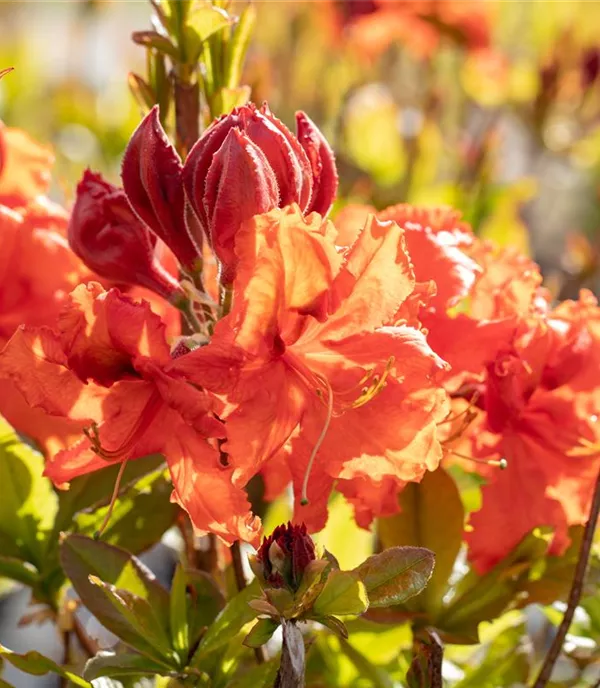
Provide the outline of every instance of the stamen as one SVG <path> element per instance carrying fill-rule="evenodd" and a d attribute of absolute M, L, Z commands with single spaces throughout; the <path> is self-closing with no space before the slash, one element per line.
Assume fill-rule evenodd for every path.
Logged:
<path fill-rule="evenodd" d="M 309 458 L 302 486 L 300 504 L 305 507 L 309 502 L 307 495 L 308 481 L 316 455 L 322 444 L 327 434 L 333 413 L 333 392 L 331 387 L 327 381 L 323 381 L 326 387 L 328 393 L 327 406 L 327 413 L 324 425 Z"/>
<path fill-rule="evenodd" d="M 445 451 L 461 459 L 481 464 L 499 468 L 504 471 L 508 467 L 508 463 L 506 459 L 502 458 L 498 460 L 489 460 L 478 458 L 468 456 L 455 451 L 451 449 L 446 449 Z"/>
<path fill-rule="evenodd" d="M 361 395 L 351 404 L 351 408 L 359 408 L 372 400 L 386 385 L 386 380 L 395 362 L 395 357 L 391 356 L 386 363 L 386 365 L 382 375 L 373 375 L 371 385 L 363 387 L 361 391 Z"/>
<path fill-rule="evenodd" d="M 158 391 L 153 391 L 144 407 L 120 447 L 114 450 L 109 450 L 102 447 L 97 423 L 92 422 L 89 428 L 84 428 L 83 433 L 87 437 L 91 444 L 91 451 L 107 461 L 112 461 L 131 458 L 129 455 L 137 443 L 152 423 L 162 405 L 162 400 Z"/>
<path fill-rule="evenodd" d="M 93 535 L 94 540 L 99 540 L 110 520 L 119 491 L 121 482 L 124 474 L 125 468 L 128 462 L 125 459 L 121 464 L 115 483 L 107 512 L 98 530 Z"/>
<path fill-rule="evenodd" d="M 438 426 L 458 420 L 458 419 L 471 413 L 472 408 L 479 400 L 481 394 L 477 389 L 473 394 L 468 404 L 468 406 L 459 413 L 453 416 L 451 412 L 449 412 L 447 417 L 444 420 L 437 423 Z"/>

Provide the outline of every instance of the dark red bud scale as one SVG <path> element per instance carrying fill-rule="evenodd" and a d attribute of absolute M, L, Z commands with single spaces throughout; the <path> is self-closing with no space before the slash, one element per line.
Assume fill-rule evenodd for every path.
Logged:
<path fill-rule="evenodd" d="M 288 587 L 294 591 L 299 588 L 303 574 L 309 563 L 317 558 L 314 543 L 308 532 L 305 524 L 298 525 L 290 523 L 278 526 L 269 537 L 265 538 L 257 553 L 257 561 L 261 563 L 265 580 L 274 587 Z"/>
<path fill-rule="evenodd" d="M 132 136 L 125 153 L 122 165 L 122 178 L 124 190 L 134 211 L 151 230 L 167 244 L 185 269 L 194 272 L 201 255 L 200 250 L 188 232 L 185 220 L 185 195 L 182 179 L 182 164 L 178 154 L 168 139 L 160 123 L 158 107 L 156 105 L 142 121 Z"/>

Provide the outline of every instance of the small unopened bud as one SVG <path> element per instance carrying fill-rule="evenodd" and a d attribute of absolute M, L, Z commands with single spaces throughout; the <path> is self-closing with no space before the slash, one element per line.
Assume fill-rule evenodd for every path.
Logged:
<path fill-rule="evenodd" d="M 132 136 L 123 159 L 122 170 L 123 188 L 134 211 L 149 228 L 169 246 L 183 267 L 190 272 L 195 272 L 201 258 L 200 250 L 189 234 L 185 220 L 185 205 L 186 201 L 181 178 L 182 164 L 179 156 L 165 134 L 159 119 L 158 107 L 156 105 L 140 124 Z"/>
<path fill-rule="evenodd" d="M 156 238 L 132 211 L 124 192 L 106 181 L 98 174 L 86 170 L 78 185 L 76 199 L 68 226 L 68 240 L 72 249 L 90 269 L 100 276 L 113 281 L 147 287 L 172 302 L 184 294 L 178 282 L 161 266 L 154 254 Z"/>
<path fill-rule="evenodd" d="M 338 176 L 333 152 L 326 139 L 317 127 L 305 113 L 300 111 L 296 113 L 296 126 L 298 139 L 310 162 L 313 176 L 313 192 L 310 204 L 306 212 L 315 211 L 323 216 L 328 213 L 336 196 L 338 185 Z"/>
<path fill-rule="evenodd" d="M 269 537 L 265 538 L 257 553 L 256 562 L 261 565 L 264 578 L 272 587 L 279 588 L 285 587 L 295 592 L 299 588 L 304 571 L 311 562 L 316 559 L 315 545 L 312 539 L 308 534 L 305 524 L 300 525 L 288 524 L 277 527 Z"/>

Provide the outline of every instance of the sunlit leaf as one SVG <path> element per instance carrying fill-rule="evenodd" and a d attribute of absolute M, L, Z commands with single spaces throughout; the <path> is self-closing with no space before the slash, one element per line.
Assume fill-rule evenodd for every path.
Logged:
<path fill-rule="evenodd" d="M 260 597 L 260 588 L 258 583 L 255 579 L 250 585 L 236 595 L 230 600 L 214 623 L 209 627 L 200 644 L 191 662 L 191 666 L 198 666 L 202 658 L 231 641 L 247 623 L 256 617 L 256 612 L 247 604 L 251 599 Z"/>
<path fill-rule="evenodd" d="M 346 571 L 332 571 L 327 578 L 324 586 L 313 605 L 313 611 L 318 616 L 341 615 L 357 615 L 362 613 L 368 608 L 369 604 L 364 584 L 356 574 Z"/>
<path fill-rule="evenodd" d="M 9 662 L 19 670 L 31 675 L 40 676 L 49 673 L 54 673 L 70 681 L 76 686 L 83 688 L 94 688 L 88 681 L 74 673 L 65 669 L 49 658 L 36 651 L 32 651 L 22 654 L 15 653 L 2 645 L 0 645 L 0 657 Z"/>
<path fill-rule="evenodd" d="M 427 584 L 431 576 L 434 567 L 435 559 L 434 553 L 424 548 L 414 547 L 393 547 L 370 557 L 354 570 L 365 585 L 370 605 L 374 607 L 383 607 L 398 604 L 421 592 Z"/>
<path fill-rule="evenodd" d="M 279 623 L 270 618 L 263 619 L 258 619 L 246 637 L 243 642 L 245 646 L 254 648 L 259 647 L 266 643 L 272 636 L 279 626 Z"/>
<path fill-rule="evenodd" d="M 155 649 L 107 599 L 103 591 L 89 580 L 90 574 L 148 602 L 152 607 L 163 628 L 169 629 L 169 597 L 167 592 L 156 580 L 152 573 L 137 559 L 125 551 L 102 542 L 91 539 L 81 535 L 68 535 L 62 540 L 60 555 L 62 565 L 73 586 L 85 605 L 101 622 L 106 628 L 114 633 L 127 644 L 154 659 L 163 659 Z"/>
<path fill-rule="evenodd" d="M 420 483 L 408 483 L 400 495 L 401 512 L 391 517 L 378 519 L 378 534 L 384 548 L 405 545 L 427 548 L 435 553 L 435 568 L 426 588 L 415 602 L 416 607 L 434 613 L 441 607 L 442 598 L 448 587 L 448 579 L 453 569 L 454 563 L 461 546 L 464 526 L 464 511 L 458 489 L 453 479 L 441 466 L 435 471 L 426 473 Z"/>
<path fill-rule="evenodd" d="M 167 664 L 162 664 L 151 660 L 143 655 L 131 653 L 122 653 L 116 654 L 109 652 L 102 652 L 87 661 L 83 673 L 85 678 L 90 681 L 106 676 L 134 676 L 147 674 L 148 675 L 160 674 L 171 669 Z"/>

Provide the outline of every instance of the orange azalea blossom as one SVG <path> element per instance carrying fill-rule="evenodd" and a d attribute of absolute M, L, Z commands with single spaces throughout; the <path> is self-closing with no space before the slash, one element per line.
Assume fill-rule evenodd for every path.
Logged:
<path fill-rule="evenodd" d="M 296 519 L 305 521 L 311 531 L 322 529 L 327 517 L 327 500 L 334 483 L 353 500 L 363 525 L 382 510 L 369 496 L 363 509 L 359 484 L 379 485 L 391 480 L 396 493 L 406 481 L 418 481 L 426 470 L 436 469 L 442 454 L 435 426 L 447 413 L 446 395 L 434 379 L 446 365 L 429 347 L 422 332 L 404 324 L 385 328 L 414 289 L 415 277 L 404 244 L 404 232 L 394 223 L 369 218 L 353 245 L 341 254 L 335 247 L 336 229 L 314 212 L 305 219 L 298 207 L 294 205 L 258 216 L 243 224 L 235 240 L 239 262 L 231 313 L 218 323 L 211 343 L 173 362 L 174 369 L 221 397 L 224 406 L 219 414 L 227 426 L 227 441 L 223 446 L 233 470 L 234 483 L 244 485 L 257 472 L 283 469 L 292 477 L 296 498 Z"/>
<path fill-rule="evenodd" d="M 50 183 L 50 173 L 54 160 L 52 152 L 29 137 L 27 133 L 19 129 L 6 127 L 0 122 L 0 203 L 6 206 L 13 207 L 25 205 L 31 200 L 46 192 Z"/>
<path fill-rule="evenodd" d="M 375 0 L 372 8 L 365 7 L 363 12 L 351 13 L 349 17 L 343 19 L 350 40 L 362 54 L 375 58 L 396 41 L 400 42 L 418 58 L 428 58 L 432 56 L 444 36 L 471 51 L 488 48 L 490 41 L 490 11 L 491 3 L 477 0 Z M 351 1 L 339 3 L 343 6 L 355 4 Z"/>
<path fill-rule="evenodd" d="M 600 310 L 594 297 L 588 292 L 582 292 L 579 302 L 564 302 L 546 316 L 529 321 L 522 321 L 510 345 L 504 346 L 488 364 L 479 404 L 484 412 L 469 429 L 468 437 L 474 456 L 489 459 L 504 457 L 509 464 L 505 471 L 483 469 L 489 483 L 483 487 L 483 507 L 471 517 L 472 531 L 465 536 L 469 546 L 469 558 L 479 572 L 486 571 L 511 551 L 530 530 L 541 525 L 553 526 L 555 532 L 549 552 L 560 555 L 569 544 L 568 527 L 585 523 L 589 514 L 595 478 L 600 468 L 600 379 Z"/>
<path fill-rule="evenodd" d="M 13 210 L 0 204 L 0 350 L 22 322 L 38 325 L 47 324 L 56 318 L 68 294 L 88 272 L 69 248 L 65 236 L 66 212 L 41 197 L 24 208 Z M 11 381 L 1 380 L 0 385 L 0 414 L 20 432 L 32 438 L 47 452 L 56 450 L 81 431 L 81 426 L 73 422 L 49 417 L 39 409 L 31 409 Z"/>
<path fill-rule="evenodd" d="M 146 302 L 136 303 L 115 289 L 106 292 L 97 282 L 75 288 L 59 318 L 57 329 L 20 327 L 0 355 L 0 376 L 8 376 L 22 392 L 28 403 L 52 415 L 70 419 L 87 426 L 85 437 L 47 462 L 45 473 L 57 486 L 62 486 L 74 477 L 100 469 L 114 462 L 122 462 L 152 453 L 163 453 L 167 459 L 174 486 L 172 499 L 186 509 L 199 533 L 213 532 L 229 543 L 239 538 L 252 541 L 258 533 L 258 521 L 250 516 L 245 493 L 231 483 L 231 470 L 220 463 L 217 439 L 224 437 L 224 426 L 211 414 L 212 400 L 203 390 L 189 385 L 174 364 L 165 336 L 165 326 Z"/>

